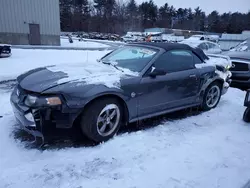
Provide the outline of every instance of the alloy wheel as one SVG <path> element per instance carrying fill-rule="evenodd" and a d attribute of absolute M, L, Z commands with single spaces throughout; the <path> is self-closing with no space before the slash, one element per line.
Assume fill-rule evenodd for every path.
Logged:
<path fill-rule="evenodd" d="M 208 107 L 213 108 L 218 102 L 220 98 L 221 92 L 219 86 L 215 85 L 211 87 L 208 92 L 206 98 L 206 103 Z"/>
<path fill-rule="evenodd" d="M 102 136 L 108 136 L 113 133 L 114 129 L 115 131 L 119 123 L 120 119 L 120 112 L 119 107 L 115 104 L 108 104 L 110 105 L 106 105 L 99 114 L 97 120 L 97 129 L 98 133 Z"/>

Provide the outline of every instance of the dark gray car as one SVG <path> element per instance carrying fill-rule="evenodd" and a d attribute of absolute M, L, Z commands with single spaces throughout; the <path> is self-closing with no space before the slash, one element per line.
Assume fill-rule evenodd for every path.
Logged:
<path fill-rule="evenodd" d="M 209 59 L 201 50 L 192 48 L 184 44 L 150 43 L 138 43 L 124 46 L 106 55 L 98 62 L 91 62 L 74 65 L 69 64 L 66 66 L 54 66 L 32 70 L 22 75 L 17 78 L 18 83 L 11 96 L 11 102 L 16 116 L 23 126 L 24 129 L 36 137 L 46 138 L 50 136 L 52 132 L 62 129 L 69 129 L 75 126 L 81 128 L 83 134 L 89 138 L 97 142 L 106 141 L 115 135 L 121 126 L 140 120 L 190 107 L 199 106 L 204 110 L 208 110 L 217 106 L 219 102 L 221 95 L 227 91 L 230 81 L 229 77 L 221 77 L 222 74 L 228 71 L 224 68 L 219 66 L 208 65 L 205 61 Z"/>

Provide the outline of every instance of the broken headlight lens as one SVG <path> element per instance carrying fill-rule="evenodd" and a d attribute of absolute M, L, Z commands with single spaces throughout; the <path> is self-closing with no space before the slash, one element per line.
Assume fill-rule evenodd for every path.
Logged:
<path fill-rule="evenodd" d="M 28 95 L 26 98 L 24 103 L 28 106 L 54 106 L 61 105 L 62 103 L 60 98 L 58 97 L 52 96 L 54 97 L 35 97 L 37 96 Z"/>
<path fill-rule="evenodd" d="M 25 100 L 25 102 L 24 100 L 25 105 L 30 106 L 34 106 L 35 105 L 38 98 L 36 96 L 28 95 Z"/>

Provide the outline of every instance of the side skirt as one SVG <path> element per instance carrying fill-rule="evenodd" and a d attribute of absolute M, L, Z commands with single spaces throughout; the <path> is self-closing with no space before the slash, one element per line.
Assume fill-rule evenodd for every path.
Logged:
<path fill-rule="evenodd" d="M 193 107 L 201 105 L 199 104 L 201 103 L 197 103 L 193 104 L 184 106 L 171 109 L 166 110 L 159 112 L 143 116 L 131 119 L 129 122 L 130 123 L 131 123 L 141 120 L 150 118 L 158 116 L 169 113 L 176 111 L 178 111 L 184 109 Z"/>

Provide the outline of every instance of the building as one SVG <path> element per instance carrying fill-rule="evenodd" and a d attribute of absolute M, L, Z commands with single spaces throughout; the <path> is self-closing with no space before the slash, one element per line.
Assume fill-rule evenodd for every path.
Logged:
<path fill-rule="evenodd" d="M 19 44 L 28 45 L 26 44 L 35 45 L 60 45 L 60 19 L 59 0 L 0 0 L 0 43 Z"/>

